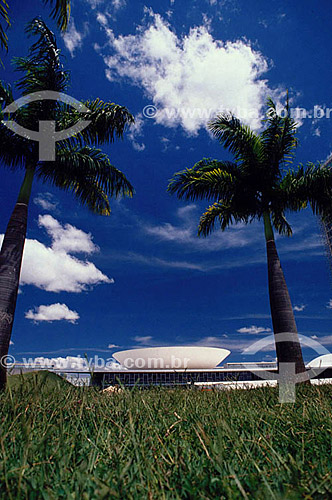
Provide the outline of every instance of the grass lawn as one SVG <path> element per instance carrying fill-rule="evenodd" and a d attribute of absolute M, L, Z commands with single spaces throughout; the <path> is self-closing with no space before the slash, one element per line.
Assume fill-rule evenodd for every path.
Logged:
<path fill-rule="evenodd" d="M 301 499 L 332 499 L 332 387 L 302 387 L 298 392 L 296 404 L 278 404 L 278 389 L 268 388 L 222 392 L 207 391 L 154 389 L 142 391 L 125 391 L 115 394 L 98 393 L 94 388 L 74 388 L 56 376 L 43 373 L 12 377 L 7 392 L 0 395 L 0 497 L 8 499 L 154 499 Z"/>

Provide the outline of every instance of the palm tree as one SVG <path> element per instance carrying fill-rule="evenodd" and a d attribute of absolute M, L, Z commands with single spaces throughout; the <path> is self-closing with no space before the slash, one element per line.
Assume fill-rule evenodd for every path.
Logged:
<path fill-rule="evenodd" d="M 70 0 L 42 0 L 44 4 L 51 4 L 53 7 L 51 13 L 51 17 L 56 20 L 58 28 L 64 32 L 67 28 L 70 16 Z M 8 51 L 8 39 L 6 31 L 11 25 L 10 14 L 9 16 L 10 8 L 10 0 L 0 0 L 0 18 L 4 24 L 4 25 L 0 23 L 0 47 L 7 51 Z"/>
<path fill-rule="evenodd" d="M 325 244 L 326 252 L 330 268 L 330 271 L 332 271 L 332 218 L 319 218 L 319 223 Z M 322 166 L 322 168 L 331 169 L 332 156 L 331 154 Z"/>
<path fill-rule="evenodd" d="M 55 161 L 38 161 L 38 144 L 11 131 L 0 121 L 0 162 L 14 170 L 21 170 L 25 172 L 24 178 L 15 207 L 7 227 L 0 255 L 0 360 L 7 355 L 12 330 L 27 223 L 28 207 L 32 184 L 34 177 L 64 190 L 72 192 L 80 202 L 97 214 L 110 215 L 109 197 L 133 196 L 133 188 L 122 172 L 112 166 L 107 155 L 93 145 L 113 142 L 116 137 L 121 137 L 127 125 L 133 122 L 133 117 L 125 107 L 95 99 L 84 103 L 91 112 L 81 113 L 77 111 L 71 112 L 69 105 L 56 101 L 47 100 L 29 103 L 17 110 L 12 118 L 27 129 L 38 130 L 40 119 L 55 120 L 60 130 L 72 125 L 79 119 L 89 118 L 90 124 L 86 129 L 73 137 L 57 142 Z M 24 73 L 17 85 L 24 95 L 44 90 L 62 92 L 68 88 L 68 72 L 64 71 L 54 35 L 41 19 L 34 19 L 27 28 L 28 34 L 38 36 L 37 40 L 30 49 L 28 57 L 15 59 L 16 67 Z M 0 119 L 4 118 L 3 110 L 14 100 L 11 86 L 0 83 L 0 97 L 2 104 Z M 6 385 L 6 370 L 0 365 L 0 389 Z"/>
<path fill-rule="evenodd" d="M 296 124 L 289 115 L 288 101 L 285 117 L 279 116 L 273 101 L 269 98 L 267 117 L 264 121 L 267 125 L 260 135 L 255 133 L 232 114 L 221 114 L 209 123 L 209 129 L 222 145 L 232 153 L 235 161 L 201 160 L 191 168 L 175 174 L 169 183 L 168 192 L 186 200 L 198 200 L 207 199 L 213 203 L 201 217 L 198 230 L 199 235 L 208 236 L 218 223 L 223 231 L 231 224 L 241 222 L 246 224 L 256 220 L 263 221 L 267 251 L 268 279 L 271 312 L 274 334 L 288 333 L 287 342 L 276 342 L 276 348 L 278 363 L 295 363 L 296 373 L 303 373 L 305 369 L 294 316 L 291 301 L 275 244 L 274 230 L 289 237 L 293 232 L 285 217 L 285 211 L 299 211 L 310 202 L 315 212 L 321 215 L 331 210 L 332 174 L 325 169 L 311 165 L 306 169 L 302 167 L 295 171 L 283 169 L 292 159 L 297 142 L 296 137 Z"/>

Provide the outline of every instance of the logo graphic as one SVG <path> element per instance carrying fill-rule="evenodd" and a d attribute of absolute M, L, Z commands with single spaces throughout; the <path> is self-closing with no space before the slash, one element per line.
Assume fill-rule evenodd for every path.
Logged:
<path fill-rule="evenodd" d="M 279 373 L 271 372 L 260 369 L 259 365 L 251 363 L 247 365 L 244 362 L 243 366 L 256 375 L 265 380 L 277 380 L 279 388 L 279 403 L 291 403 L 295 402 L 295 387 L 296 383 L 307 381 L 315 377 L 324 371 L 326 367 L 311 368 L 302 373 L 295 373 L 295 363 L 287 363 L 281 362 L 279 365 Z M 242 355 L 254 355 L 273 343 L 294 341 L 293 334 L 286 332 L 285 333 L 273 334 L 266 336 L 253 344 L 242 351 Z M 300 335 L 299 339 L 302 344 L 313 349 L 317 354 L 321 355 L 330 354 L 328 350 L 317 341 L 309 337 Z"/>
<path fill-rule="evenodd" d="M 55 161 L 55 143 L 75 135 L 85 129 L 92 121 L 87 120 L 80 120 L 74 125 L 66 129 L 59 131 L 54 130 L 56 125 L 55 120 L 39 120 L 39 131 L 29 130 L 12 120 L 1 120 L 4 125 L 16 134 L 21 136 L 27 139 L 39 142 L 39 161 Z M 3 110 L 3 113 L 13 113 L 26 104 L 37 101 L 51 100 L 64 102 L 70 105 L 79 112 L 88 113 L 90 110 L 83 104 L 74 98 L 61 92 L 49 91 L 41 91 L 26 95 L 14 101 Z"/>

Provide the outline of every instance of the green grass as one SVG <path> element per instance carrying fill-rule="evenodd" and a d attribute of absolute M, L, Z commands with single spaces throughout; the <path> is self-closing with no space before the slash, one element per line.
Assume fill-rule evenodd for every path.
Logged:
<path fill-rule="evenodd" d="M 91 388 L 74 388 L 58 379 L 45 383 L 45 374 L 21 378 L 21 382 L 0 395 L 0 497 L 8 499 L 152 499 L 253 499 L 332 499 L 332 387 L 304 387 L 299 389 L 296 404 L 278 404 L 278 390 L 269 388 L 223 392 L 157 389 L 142 391 L 126 391 L 116 394 L 102 394 Z"/>

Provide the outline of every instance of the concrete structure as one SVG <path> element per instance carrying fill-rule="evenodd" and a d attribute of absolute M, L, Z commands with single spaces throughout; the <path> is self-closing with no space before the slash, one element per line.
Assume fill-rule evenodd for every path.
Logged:
<path fill-rule="evenodd" d="M 309 368 L 332 368 L 332 354 L 325 354 L 311 360 L 306 366 Z"/>
<path fill-rule="evenodd" d="M 169 370 L 188 369 L 210 369 L 214 368 L 218 365 L 230 354 L 229 350 L 220 348 L 191 346 L 172 346 L 170 347 L 162 347 L 144 348 L 115 352 L 113 356 L 124 368 L 131 369 L 141 369 L 148 370 L 165 369 Z"/>

